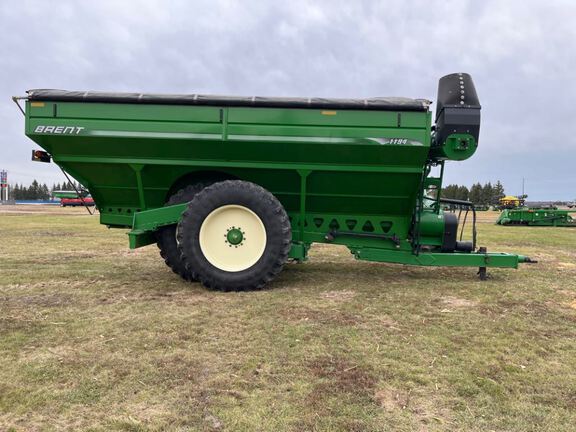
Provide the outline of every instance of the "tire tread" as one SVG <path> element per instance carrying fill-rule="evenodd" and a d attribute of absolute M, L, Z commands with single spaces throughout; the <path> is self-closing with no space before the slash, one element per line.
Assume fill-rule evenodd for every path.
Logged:
<path fill-rule="evenodd" d="M 156 234 L 158 248 L 161 256 L 168 267 L 176 274 L 188 281 L 196 281 L 194 273 L 190 271 L 182 258 L 176 242 L 176 224 L 171 226 L 163 227 L 158 230 Z M 165 205 L 166 206 L 185 203 L 193 199 L 196 194 L 210 184 L 199 182 L 187 186 L 179 190 L 175 194 L 171 195 Z"/>
<path fill-rule="evenodd" d="M 222 291 L 237 291 L 260 290 L 270 282 L 281 272 L 290 252 L 292 239 L 290 221 L 284 208 L 277 198 L 264 188 L 251 182 L 236 180 L 225 180 L 211 185 L 200 191 L 188 205 L 181 218 L 178 231 L 178 247 L 189 272 L 207 288 Z M 265 203 L 266 208 L 276 220 L 277 231 L 270 234 L 274 241 L 278 241 L 278 245 L 273 262 L 267 264 L 260 274 L 252 274 L 243 282 L 228 283 L 209 269 L 193 270 L 189 262 L 197 260 L 191 256 L 194 250 L 188 234 L 200 228 L 196 225 L 201 223 L 198 216 L 198 208 L 213 209 L 219 207 L 219 198 L 225 195 L 231 191 L 244 194 Z M 255 266 L 259 265 L 261 259 Z"/>

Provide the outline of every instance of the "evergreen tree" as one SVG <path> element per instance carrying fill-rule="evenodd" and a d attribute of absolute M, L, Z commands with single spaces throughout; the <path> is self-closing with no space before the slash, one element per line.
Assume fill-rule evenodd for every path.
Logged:
<path fill-rule="evenodd" d="M 482 188 L 480 204 L 483 205 L 487 205 L 491 203 L 493 198 L 493 188 L 491 182 L 487 182 Z"/>
<path fill-rule="evenodd" d="M 448 185 L 442 188 L 442 198 L 452 199 L 467 200 L 472 202 L 476 205 L 493 205 L 498 204 L 499 199 L 505 196 L 504 188 L 501 182 L 497 181 L 493 186 L 491 182 L 488 182 L 483 185 L 478 182 L 474 183 L 469 190 L 464 186 L 453 184 Z"/>
<path fill-rule="evenodd" d="M 456 199 L 463 200 L 465 201 L 468 200 L 469 192 L 468 188 L 465 186 L 458 186 L 456 194 L 457 194 Z"/>
<path fill-rule="evenodd" d="M 48 200 L 50 197 L 50 192 L 47 185 L 45 183 L 41 186 L 40 190 L 40 194 L 39 199 L 46 200 Z"/>
<path fill-rule="evenodd" d="M 456 191 L 458 187 L 459 186 L 455 185 L 451 184 L 452 185 L 448 185 L 442 189 L 441 196 L 444 198 L 450 199 L 454 199 L 456 195 Z"/>
<path fill-rule="evenodd" d="M 41 193 L 41 188 L 37 180 L 35 179 L 34 179 L 30 187 L 30 195 L 29 199 L 34 200 L 39 199 L 39 197 Z"/>
<path fill-rule="evenodd" d="M 493 198 L 491 204 L 495 205 L 499 204 L 499 200 L 505 196 L 505 193 L 504 188 L 500 181 L 498 180 L 494 186 Z"/>
<path fill-rule="evenodd" d="M 473 184 L 470 190 L 469 199 L 472 202 L 476 205 L 479 205 L 481 200 L 482 187 L 480 183 L 477 183 Z"/>

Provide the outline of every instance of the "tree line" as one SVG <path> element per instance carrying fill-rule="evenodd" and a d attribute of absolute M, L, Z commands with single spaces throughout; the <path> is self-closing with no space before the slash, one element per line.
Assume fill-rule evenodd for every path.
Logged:
<path fill-rule="evenodd" d="M 497 205 L 500 198 L 505 197 L 504 188 L 499 180 L 493 185 L 489 182 L 482 185 L 478 183 L 473 184 L 469 190 L 466 186 L 453 184 L 447 186 L 442 189 L 442 197 L 461 200 L 470 201 L 477 205 Z M 28 186 L 18 184 L 10 185 L 9 198 L 13 200 L 47 200 L 51 198 L 51 192 L 58 190 L 68 190 L 81 189 L 81 184 L 73 182 L 54 183 L 50 189 L 46 183 L 40 184 L 37 180 L 33 180 L 33 182 Z"/>
<path fill-rule="evenodd" d="M 17 183 L 9 186 L 9 200 L 47 200 L 51 199 L 53 190 L 68 190 L 73 191 L 75 186 L 79 191 L 81 187 L 80 183 L 72 182 L 54 183 L 50 189 L 46 183 L 40 184 L 35 178 L 29 186 Z"/>
<path fill-rule="evenodd" d="M 441 195 L 444 198 L 463 200 L 472 202 L 476 205 L 496 205 L 499 203 L 499 199 L 505 196 L 504 188 L 500 181 L 497 181 L 494 185 L 490 182 L 484 184 L 476 183 L 472 185 L 469 190 L 466 186 L 453 184 L 443 187 Z"/>

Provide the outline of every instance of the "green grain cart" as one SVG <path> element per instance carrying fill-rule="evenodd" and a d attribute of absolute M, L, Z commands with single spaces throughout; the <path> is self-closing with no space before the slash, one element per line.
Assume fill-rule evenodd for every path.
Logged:
<path fill-rule="evenodd" d="M 576 210 L 568 210 L 553 208 L 536 208 L 522 207 L 520 208 L 503 210 L 496 222 L 497 225 L 512 226 L 538 226 L 561 227 L 576 227 L 576 220 L 572 217 L 571 213 L 576 213 Z"/>
<path fill-rule="evenodd" d="M 206 287 L 222 290 L 260 289 L 279 273 L 288 259 L 304 261 L 312 243 L 329 243 L 347 246 L 356 259 L 426 266 L 467 266 L 480 268 L 480 276 L 485 277 L 487 267 L 516 268 L 519 263 L 531 261 L 527 257 L 505 253 L 489 253 L 477 247 L 475 235 L 471 241 L 457 241 L 458 221 L 454 214 L 441 211 L 442 204 L 472 205 L 439 198 L 445 160 L 465 160 L 477 151 L 481 109 L 471 76 L 460 72 L 441 79 L 434 127 L 428 100 L 399 98 L 344 99 L 243 97 L 90 92 L 53 90 L 30 90 L 25 98 L 26 135 L 47 151 L 34 153 L 36 159 L 51 159 L 90 191 L 100 211 L 100 222 L 110 227 L 127 228 L 131 249 L 156 243 L 167 265 L 184 279 L 201 281 Z M 435 191 L 435 199 L 427 196 L 429 190 Z"/>

